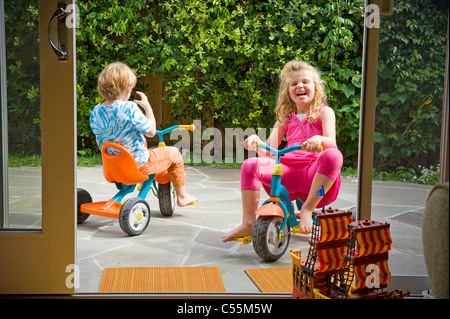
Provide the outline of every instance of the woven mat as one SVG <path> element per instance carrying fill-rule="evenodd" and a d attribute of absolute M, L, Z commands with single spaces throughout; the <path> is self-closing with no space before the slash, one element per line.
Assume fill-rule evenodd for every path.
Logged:
<path fill-rule="evenodd" d="M 220 272 L 218 267 L 128 267 L 126 268 L 105 268 L 103 274 L 99 290 L 101 292 L 225 292 L 225 289 Z"/>
<path fill-rule="evenodd" d="M 245 271 L 259 289 L 263 292 L 290 293 L 292 293 L 293 287 L 292 267 L 280 267 L 276 268 L 269 268 L 247 269 Z"/>

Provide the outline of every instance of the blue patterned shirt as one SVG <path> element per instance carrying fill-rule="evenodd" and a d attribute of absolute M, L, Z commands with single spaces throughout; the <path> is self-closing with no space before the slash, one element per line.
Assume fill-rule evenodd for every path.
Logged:
<path fill-rule="evenodd" d="M 96 141 L 100 149 L 105 141 L 115 142 L 125 147 L 134 157 L 139 167 L 148 162 L 149 154 L 142 136 L 148 133 L 152 126 L 152 122 L 147 118 L 139 108 L 136 103 L 129 101 L 115 101 L 112 105 L 104 106 L 100 104 L 96 105 L 93 109 L 90 116 L 90 125 L 92 130 L 96 137 Z M 116 154 L 121 153 L 112 149 L 108 149 L 108 153 Z"/>

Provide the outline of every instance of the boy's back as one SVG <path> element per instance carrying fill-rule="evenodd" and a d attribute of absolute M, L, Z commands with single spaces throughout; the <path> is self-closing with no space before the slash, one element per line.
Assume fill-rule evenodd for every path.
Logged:
<path fill-rule="evenodd" d="M 148 151 L 145 145 L 145 139 L 141 136 L 147 134 L 152 126 L 151 122 L 142 112 L 138 107 L 136 103 L 129 101 L 116 101 L 110 105 L 105 105 L 99 104 L 95 106 L 91 113 L 90 120 L 90 125 L 93 132 L 95 134 L 97 143 L 100 149 L 104 142 L 115 142 L 125 147 L 133 156 L 139 166 L 145 165 L 149 157 Z M 118 152 L 109 148 L 108 151 L 113 154 Z"/>

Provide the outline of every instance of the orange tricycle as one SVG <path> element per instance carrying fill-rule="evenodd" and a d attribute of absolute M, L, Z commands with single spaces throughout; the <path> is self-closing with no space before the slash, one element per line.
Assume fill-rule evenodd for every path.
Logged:
<path fill-rule="evenodd" d="M 91 215 L 95 215 L 113 218 L 118 218 L 121 229 L 129 235 L 134 236 L 139 235 L 145 231 L 150 221 L 151 213 L 150 207 L 146 199 L 150 189 L 158 199 L 161 214 L 165 216 L 171 216 L 175 210 L 176 204 L 176 193 L 166 171 L 157 174 L 145 175 L 141 174 L 133 157 L 128 150 L 118 143 L 109 142 L 105 142 L 101 148 L 103 167 L 103 173 L 106 180 L 111 183 L 114 183 L 118 191 L 112 198 L 106 201 L 93 202 L 89 192 L 81 188 L 77 188 L 77 224 L 83 223 Z M 158 147 L 166 146 L 163 140 L 163 135 L 177 129 L 195 130 L 195 126 L 193 125 L 176 125 L 161 131 L 157 130 L 156 133 L 159 137 L 159 142 Z M 128 199 L 122 203 L 125 196 L 135 191 L 136 187 L 139 192 L 137 196 Z M 117 155 L 112 155 L 106 150 L 110 148 L 115 149 L 121 153 Z"/>

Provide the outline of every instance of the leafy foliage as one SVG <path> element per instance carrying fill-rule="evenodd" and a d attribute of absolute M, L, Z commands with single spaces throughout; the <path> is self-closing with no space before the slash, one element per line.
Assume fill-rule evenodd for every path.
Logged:
<path fill-rule="evenodd" d="M 380 33 L 380 48 L 379 67 L 378 98 L 376 131 L 375 135 L 376 145 L 376 156 L 375 167 L 379 170 L 395 169 L 400 165 L 420 171 L 420 165 L 427 167 L 437 165 L 439 158 L 439 154 L 443 96 L 444 68 L 447 27 L 448 2 L 442 1 L 434 1 L 404 0 L 395 2 L 394 12 L 392 16 L 383 17 Z"/>
<path fill-rule="evenodd" d="M 40 97 L 39 90 L 40 86 L 39 67 L 39 39 L 38 1 L 18 0 L 18 1 L 5 1 L 5 30 L 6 58 L 7 98 L 8 132 L 10 143 L 10 152 L 20 153 L 25 150 L 29 152 L 40 152 Z"/>
<path fill-rule="evenodd" d="M 344 166 L 357 167 L 357 162 L 364 12 L 364 0 L 332 1 L 327 0 L 307 1 L 267 0 L 263 1 L 209 0 L 81 0 L 76 2 L 80 10 L 80 26 L 76 29 L 77 51 L 78 146 L 81 154 L 90 155 L 98 150 L 89 125 L 89 114 L 94 105 L 101 101 L 96 88 L 98 75 L 107 64 L 120 60 L 132 67 L 141 79 L 149 73 L 165 81 L 165 99 L 172 104 L 170 123 L 159 123 L 166 126 L 185 118 L 200 119 L 204 124 L 213 117 L 215 128 L 271 128 L 275 120 L 274 107 L 278 89 L 280 69 L 291 59 L 302 59 L 314 65 L 320 70 L 325 81 L 329 104 L 336 112 L 338 145 L 345 157 Z M 381 16 L 378 96 L 376 120 L 375 169 L 380 170 L 394 170 L 403 166 L 408 173 L 412 168 L 436 166 L 439 152 L 443 75 L 448 4 L 448 0 L 435 0 L 424 2 L 417 0 L 400 0 L 395 2 L 393 16 Z M 25 147 L 39 135 L 40 117 L 39 92 L 39 64 L 37 58 L 39 42 L 37 38 L 37 0 L 29 1 L 5 1 L 6 27 L 9 134 Z"/>
<path fill-rule="evenodd" d="M 77 45 L 77 87 L 78 145 L 81 150 L 87 149 L 98 150 L 94 136 L 89 125 L 89 118 L 92 108 L 102 100 L 96 88 L 98 76 L 104 67 L 115 61 L 121 61 L 133 68 L 139 78 L 146 75 L 152 69 L 154 57 L 158 54 L 154 41 L 155 33 L 151 30 L 151 25 L 158 15 L 158 7 L 150 0 L 142 0 L 126 1 L 126 4 L 116 0 L 101 1 L 90 0 L 88 1 L 77 1 L 80 13 L 80 26 L 76 29 Z"/>
<path fill-rule="evenodd" d="M 204 123 L 210 118 L 214 117 L 214 126 L 221 129 L 238 127 L 271 128 L 275 120 L 274 107 L 277 95 L 280 71 L 284 64 L 293 59 L 304 59 L 319 68 L 328 84 L 327 91 L 330 104 L 337 114 L 339 143 L 350 162 L 356 161 L 359 119 L 359 98 L 363 21 L 363 1 L 332 2 L 325 0 L 310 2 L 270 0 L 265 1 L 205 0 L 127 1 L 126 7 L 117 1 L 80 1 L 81 25 L 77 31 L 79 92 L 79 133 L 82 138 L 92 138 L 88 129 L 87 115 L 98 98 L 94 89 L 96 77 L 105 65 L 115 60 L 122 60 L 143 75 L 149 71 L 165 80 L 166 98 L 172 105 L 172 123 L 186 118 L 199 119 Z"/>

